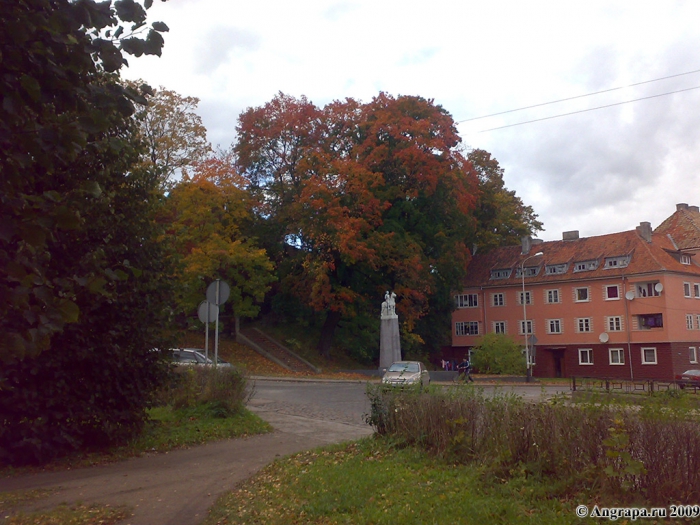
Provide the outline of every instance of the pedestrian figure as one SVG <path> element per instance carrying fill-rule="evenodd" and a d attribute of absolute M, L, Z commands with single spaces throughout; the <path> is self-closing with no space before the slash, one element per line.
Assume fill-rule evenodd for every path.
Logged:
<path fill-rule="evenodd" d="M 462 362 L 459 364 L 457 368 L 460 374 L 464 374 L 464 380 L 465 382 L 469 381 L 473 382 L 474 381 L 470 374 L 471 369 L 471 365 L 467 355 L 465 356 Z"/>

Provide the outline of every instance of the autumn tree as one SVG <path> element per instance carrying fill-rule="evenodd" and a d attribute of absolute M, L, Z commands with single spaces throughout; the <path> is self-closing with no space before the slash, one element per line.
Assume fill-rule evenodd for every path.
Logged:
<path fill-rule="evenodd" d="M 518 244 L 523 236 L 531 235 L 543 229 L 543 224 L 539 221 L 532 207 L 524 204 L 514 191 L 506 189 L 503 177 L 504 170 L 490 153 L 479 149 L 474 149 L 468 153 L 467 157 L 478 174 L 480 194 L 474 214 L 477 220 L 474 242 L 478 249 L 486 251 L 494 247 Z"/>
<path fill-rule="evenodd" d="M 174 186 L 168 198 L 163 218 L 167 224 L 167 234 L 175 239 L 176 279 L 180 286 L 177 302 L 178 311 L 186 315 L 192 315 L 204 297 L 208 284 L 216 279 L 226 280 L 231 288 L 231 298 L 227 304 L 237 317 L 253 317 L 259 313 L 259 305 L 274 278 L 273 266 L 264 249 L 259 248 L 249 234 L 251 219 L 250 199 L 243 188 L 247 182 L 239 177 L 233 165 L 230 151 L 218 151 L 209 158 L 192 166 L 192 174 Z"/>
<path fill-rule="evenodd" d="M 277 241 L 290 247 L 285 252 L 294 261 L 284 278 L 285 285 L 318 312 L 327 312 L 318 351 L 327 355 L 335 328 L 342 317 L 377 309 L 384 290 L 393 289 L 400 298 L 397 307 L 408 332 L 427 311 L 430 297 L 442 289 L 456 286 L 469 258 L 465 233 L 474 229 L 470 213 L 475 202 L 476 176 L 458 150 L 460 140 L 452 119 L 444 109 L 421 97 L 392 97 L 383 93 L 365 105 L 353 100 L 337 101 L 320 110 L 307 101 L 280 94 L 267 105 L 244 112 L 238 122 L 239 141 L 235 147 L 241 172 L 250 180 L 253 194 L 259 200 L 263 218 L 278 234 Z"/>
<path fill-rule="evenodd" d="M 195 97 L 183 96 L 162 86 L 156 90 L 149 89 L 146 96 L 147 104 L 140 105 L 135 117 L 139 124 L 140 134 L 146 146 L 143 162 L 146 169 L 150 169 L 157 174 L 161 187 L 166 190 L 172 187 L 177 176 L 185 172 L 195 164 L 204 160 L 211 150 L 201 118 L 196 112 L 199 99 Z M 134 89 L 144 84 L 142 80 L 126 83 Z"/>
<path fill-rule="evenodd" d="M 151 348 L 164 345 L 163 328 L 167 323 L 169 292 L 163 245 L 158 243 L 151 216 L 157 201 L 148 175 L 131 170 L 140 153 L 133 121 L 134 101 L 144 101 L 139 94 L 117 83 L 117 72 L 126 62 L 125 55 L 160 54 L 166 25 L 158 21 L 146 27 L 146 11 L 151 2 L 118 1 L 20 0 L 0 3 L 0 47 L 3 56 L 0 83 L 0 206 L 0 461 L 9 462 L 41 461 L 69 450 L 127 439 L 141 427 L 151 392 L 162 376 Z"/>

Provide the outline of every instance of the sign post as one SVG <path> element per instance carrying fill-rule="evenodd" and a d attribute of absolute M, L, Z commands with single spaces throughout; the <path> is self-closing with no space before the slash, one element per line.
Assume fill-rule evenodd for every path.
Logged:
<path fill-rule="evenodd" d="M 224 281 L 217 279 L 208 286 L 206 294 L 207 301 L 217 307 L 217 313 L 218 315 L 218 307 L 226 302 L 230 295 L 230 286 Z M 219 333 L 218 324 L 219 316 L 216 315 L 215 332 L 215 349 L 214 366 L 218 366 L 218 343 Z"/>
<path fill-rule="evenodd" d="M 201 322 L 205 324 L 205 356 L 208 360 L 208 338 L 209 323 L 217 319 L 218 321 L 218 314 L 219 310 L 218 306 L 205 300 L 201 302 L 198 308 L 198 317 Z"/>

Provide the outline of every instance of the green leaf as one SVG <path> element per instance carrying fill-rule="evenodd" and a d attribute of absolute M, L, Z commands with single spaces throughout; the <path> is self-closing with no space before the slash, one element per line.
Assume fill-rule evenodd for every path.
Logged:
<path fill-rule="evenodd" d="M 144 3 L 145 10 L 146 9 L 150 9 L 153 3 L 153 0 L 145 0 Z"/>
<path fill-rule="evenodd" d="M 20 82 L 23 88 L 29 95 L 34 101 L 39 101 L 41 97 L 41 88 L 39 82 L 34 78 L 25 74 L 23 74 L 20 80 Z"/>
<path fill-rule="evenodd" d="M 117 0 L 114 5 L 117 15 L 121 20 L 128 22 L 135 22 L 137 23 L 145 21 L 146 15 L 144 8 L 133 0 Z"/>
<path fill-rule="evenodd" d="M 27 243 L 32 246 L 38 247 L 44 245 L 46 238 L 46 231 L 40 226 L 29 224 L 23 226 L 20 230 L 20 237 Z"/>
<path fill-rule="evenodd" d="M 60 304 L 58 308 L 60 314 L 63 319 L 66 323 L 74 323 L 78 321 L 80 313 L 80 308 L 73 302 L 69 300 L 63 300 Z"/>
<path fill-rule="evenodd" d="M 87 287 L 91 293 L 99 293 L 104 291 L 103 288 L 107 281 L 105 278 L 98 276 L 91 279 Z"/>
<path fill-rule="evenodd" d="M 144 52 L 145 44 L 143 40 L 134 37 L 130 37 L 122 41 L 120 45 L 121 49 L 127 53 L 133 55 L 137 57 L 141 56 Z"/>
<path fill-rule="evenodd" d="M 158 21 L 152 23 L 152 26 L 155 31 L 162 32 L 169 32 L 169 28 L 165 23 Z"/>
<path fill-rule="evenodd" d="M 144 53 L 148 55 L 154 55 L 161 56 L 162 48 L 164 44 L 164 40 L 162 36 L 157 32 L 153 30 L 150 30 L 146 39 L 144 47 Z"/>
<path fill-rule="evenodd" d="M 87 181 L 83 184 L 82 188 L 84 191 L 93 197 L 97 198 L 102 194 L 102 190 L 98 182 L 94 181 Z"/>
<path fill-rule="evenodd" d="M 58 210 L 55 216 L 56 218 L 56 224 L 59 228 L 67 230 L 74 230 L 80 227 L 81 223 L 80 217 L 78 212 L 71 210 L 64 206 L 61 206 Z"/>

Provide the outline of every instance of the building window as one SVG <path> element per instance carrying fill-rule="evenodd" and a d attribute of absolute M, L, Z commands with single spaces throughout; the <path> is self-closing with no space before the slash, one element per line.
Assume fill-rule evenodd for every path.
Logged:
<path fill-rule="evenodd" d="M 619 291 L 619 286 L 617 285 L 608 285 L 606 286 L 605 287 L 605 299 L 608 300 L 619 300 L 620 296 Z"/>
<path fill-rule="evenodd" d="M 695 365 L 698 361 L 697 360 L 697 348 L 695 347 L 689 347 L 689 362 Z"/>
<path fill-rule="evenodd" d="M 686 326 L 687 330 L 693 330 L 694 326 L 693 314 L 686 314 Z"/>
<path fill-rule="evenodd" d="M 608 323 L 607 324 L 608 331 L 613 332 L 622 331 L 622 316 L 611 316 L 607 318 Z"/>
<path fill-rule="evenodd" d="M 560 294 L 558 289 L 553 289 L 549 290 L 546 290 L 546 293 L 547 303 L 550 304 L 560 303 Z"/>
<path fill-rule="evenodd" d="M 592 349 L 588 348 L 579 348 L 579 365 L 593 365 L 593 354 Z"/>
<path fill-rule="evenodd" d="M 691 284 L 687 282 L 683 282 L 684 297 L 689 298 L 691 297 Z"/>
<path fill-rule="evenodd" d="M 694 289 L 694 297 L 696 298 L 700 298 L 700 283 L 694 283 L 693 287 Z"/>
<path fill-rule="evenodd" d="M 680 257 L 680 263 L 685 265 L 689 265 L 691 264 L 691 260 L 690 256 L 686 254 L 682 254 Z"/>
<path fill-rule="evenodd" d="M 522 278 L 523 272 L 524 270 L 524 276 L 527 277 L 532 277 L 536 276 L 539 272 L 540 266 L 536 266 L 532 267 L 526 267 L 523 269 L 519 267 L 516 270 L 516 277 L 518 278 Z"/>
<path fill-rule="evenodd" d="M 624 365 L 624 352 L 622 348 L 609 348 L 609 361 L 610 365 Z"/>
<path fill-rule="evenodd" d="M 492 306 L 504 306 L 505 302 L 503 293 L 496 293 L 492 294 Z"/>
<path fill-rule="evenodd" d="M 520 305 L 524 304 L 528 305 L 532 304 L 532 296 L 530 291 L 526 291 L 524 292 L 520 291 L 518 296 L 519 298 L 519 303 Z"/>
<path fill-rule="evenodd" d="M 580 333 L 587 332 L 591 332 L 592 330 L 592 323 L 591 318 L 578 318 L 576 319 L 577 327 L 577 331 Z"/>
<path fill-rule="evenodd" d="M 641 347 L 642 364 L 657 364 L 657 360 L 656 349 L 655 347 Z"/>
<path fill-rule="evenodd" d="M 561 319 L 551 319 L 547 321 L 548 325 L 548 332 L 551 334 L 561 334 L 562 332 L 561 325 L 562 327 Z"/>
<path fill-rule="evenodd" d="M 696 315 L 696 325 L 698 330 L 700 330 L 700 315 Z"/>
<path fill-rule="evenodd" d="M 660 292 L 656 290 L 656 285 L 660 282 L 656 281 L 655 282 L 639 283 L 636 284 L 637 297 L 650 297 L 659 296 Z"/>
<path fill-rule="evenodd" d="M 584 271 L 589 271 L 596 270 L 598 266 L 598 260 L 590 260 L 588 261 L 583 261 L 574 263 L 574 273 Z"/>
<path fill-rule="evenodd" d="M 532 334 L 533 332 L 533 320 L 529 320 L 525 321 L 521 320 L 519 322 L 519 334 L 522 335 L 527 334 Z M 527 327 L 527 332 L 526 330 Z"/>
<path fill-rule="evenodd" d="M 491 271 L 490 279 L 505 279 L 509 278 L 513 270 L 509 269 L 496 269 Z"/>
<path fill-rule="evenodd" d="M 663 327 L 663 318 L 661 313 L 656 314 L 651 314 L 637 315 L 640 329 L 649 329 Z"/>
<path fill-rule="evenodd" d="M 588 302 L 589 300 L 589 291 L 588 287 L 583 287 L 581 288 L 575 288 L 574 291 L 574 300 L 577 302 Z"/>
<path fill-rule="evenodd" d="M 555 265 L 545 265 L 545 274 L 549 275 L 564 274 L 566 273 L 568 268 L 568 264 L 559 264 Z"/>
<path fill-rule="evenodd" d="M 457 308 L 474 308 L 478 307 L 478 294 L 464 294 L 455 296 L 455 299 Z"/>
<path fill-rule="evenodd" d="M 630 256 L 620 256 L 618 257 L 614 257 L 606 258 L 604 266 L 606 268 L 623 268 L 629 265 Z"/>
<path fill-rule="evenodd" d="M 479 323 L 471 321 L 472 322 L 459 322 L 455 323 L 455 334 L 458 336 L 479 335 Z"/>
<path fill-rule="evenodd" d="M 506 332 L 506 322 L 504 321 L 495 321 L 493 324 L 494 329 L 494 333 L 501 334 L 505 334 Z"/>

